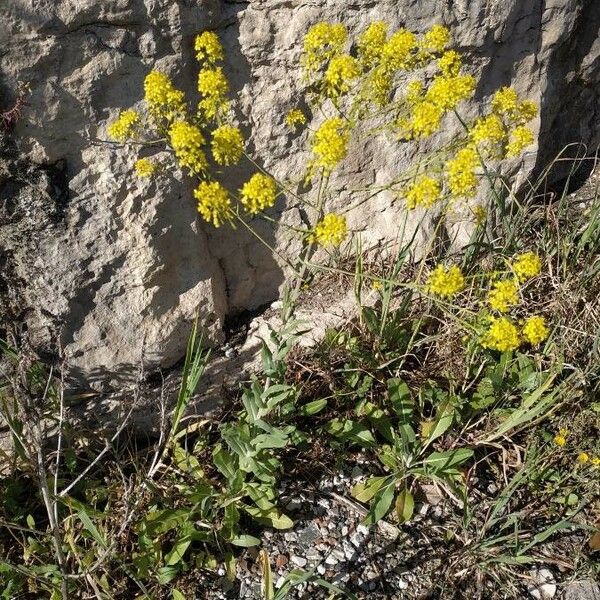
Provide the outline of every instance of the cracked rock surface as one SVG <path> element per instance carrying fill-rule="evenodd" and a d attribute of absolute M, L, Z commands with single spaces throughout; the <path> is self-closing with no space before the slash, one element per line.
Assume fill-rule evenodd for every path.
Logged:
<path fill-rule="evenodd" d="M 369 20 L 382 19 L 420 32 L 438 21 L 448 24 L 473 73 L 479 78 L 476 101 L 483 101 L 500 85 L 510 85 L 540 104 L 540 117 L 534 124 L 539 141 L 513 169 L 522 178 L 538 171 L 568 143 L 583 141 L 591 152 L 600 144 L 600 4 L 595 0 L 430 0 L 402 2 L 395 0 L 255 0 L 248 2 L 197 0 L 5 0 L 0 7 L 0 111 L 11 106 L 19 82 L 28 82 L 31 92 L 21 120 L 0 140 L 0 316 L 20 326 L 21 333 L 38 352 L 51 359 L 63 358 L 73 381 L 106 388 L 138 377 L 141 364 L 145 370 L 171 366 L 183 356 L 193 316 L 199 311 L 210 342 L 220 344 L 224 316 L 273 302 L 283 279 L 282 267 L 256 238 L 240 230 L 212 229 L 196 216 L 190 180 L 169 172 L 148 183 L 131 174 L 136 155 L 104 141 L 106 124 L 122 109 L 138 105 L 145 75 L 152 68 L 164 70 L 194 99 L 196 66 L 192 51 L 194 34 L 208 28 L 220 32 L 227 50 L 227 72 L 240 103 L 240 120 L 252 150 L 280 179 L 299 175 L 306 164 L 305 137 L 288 137 L 282 122 L 284 113 L 295 105 L 301 40 L 308 26 L 320 20 L 344 21 L 352 33 L 360 31 Z M 348 204 L 354 187 L 388 180 L 410 163 L 414 151 L 385 140 L 356 142 L 333 182 L 332 208 Z M 397 242 L 403 207 L 382 193 L 348 215 L 351 228 L 361 231 L 365 245 Z M 256 222 L 259 233 L 285 255 L 298 251 L 287 233 Z M 272 216 L 298 226 L 304 216 L 292 197 L 277 204 Z M 242 168 L 230 174 L 232 188 L 248 177 L 250 170 Z M 405 235 L 420 218 L 413 218 Z"/>

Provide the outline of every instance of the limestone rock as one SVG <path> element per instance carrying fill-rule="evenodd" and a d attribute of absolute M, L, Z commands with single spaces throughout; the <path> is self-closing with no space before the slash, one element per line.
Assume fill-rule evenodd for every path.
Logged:
<path fill-rule="evenodd" d="M 224 316 L 272 302 L 284 277 L 282 266 L 256 237 L 242 230 L 212 229 L 196 216 L 190 180 L 166 171 L 150 184 L 135 180 L 130 171 L 136 157 L 105 141 L 105 126 L 123 108 L 138 105 L 145 74 L 154 67 L 170 72 L 176 83 L 194 99 L 196 66 L 192 51 L 193 35 L 206 28 L 220 32 L 228 52 L 227 71 L 240 103 L 239 115 L 253 153 L 281 179 L 301 174 L 307 159 L 303 135 L 289 138 L 282 121 L 284 113 L 296 104 L 299 75 L 297 64 L 306 27 L 320 20 L 341 20 L 355 33 L 377 18 L 421 32 L 437 21 L 448 25 L 479 81 L 475 99 L 484 100 L 501 85 L 510 85 L 541 105 L 537 145 L 511 168 L 523 178 L 540 171 L 568 142 L 584 142 L 591 152 L 600 144 L 600 6 L 596 0 L 476 0 L 401 2 L 394 0 L 321 1 L 255 0 L 251 2 L 196 0 L 5 0 L 0 9 L 0 111 L 10 106 L 18 81 L 28 82 L 31 92 L 23 117 L 9 136 L 4 135 L 0 171 L 0 284 L 3 318 L 26 324 L 29 342 L 49 358 L 62 356 L 73 378 L 100 386 L 139 377 L 140 370 L 171 366 L 183 355 L 191 320 L 199 313 L 211 343 L 219 344 Z M 354 141 L 350 157 L 335 176 L 332 208 L 355 200 L 354 186 L 386 181 L 411 162 L 410 150 L 385 141 Z M 390 194 L 381 194 L 348 215 L 351 227 L 361 232 L 365 246 L 399 242 L 406 211 Z M 283 229 L 256 222 L 259 234 L 283 254 L 296 254 L 298 245 Z M 289 196 L 276 206 L 272 215 L 297 225 L 303 220 L 301 208 Z M 232 187 L 247 179 L 250 169 L 242 168 L 230 175 Z M 403 235 L 410 235 L 421 216 L 411 213 Z M 144 155 L 157 153 L 157 147 L 142 148 Z"/>

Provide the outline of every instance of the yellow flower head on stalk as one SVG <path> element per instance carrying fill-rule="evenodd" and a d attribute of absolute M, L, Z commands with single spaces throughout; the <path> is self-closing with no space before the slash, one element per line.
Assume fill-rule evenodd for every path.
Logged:
<path fill-rule="evenodd" d="M 217 228 L 224 223 L 232 219 L 231 203 L 228 192 L 220 183 L 216 182 L 202 181 L 194 191 L 194 195 L 197 201 L 198 212 L 206 222 L 211 223 Z"/>
<path fill-rule="evenodd" d="M 146 77 L 144 83 L 145 98 L 150 114 L 157 120 L 165 120 L 169 122 L 182 117 L 185 113 L 185 100 L 184 93 L 174 87 L 169 77 L 164 73 L 157 71 L 151 71 Z"/>
<path fill-rule="evenodd" d="M 589 462 L 590 461 L 590 457 L 588 453 L 584 452 L 580 452 L 577 457 L 577 462 L 580 464 L 585 464 Z"/>
<path fill-rule="evenodd" d="M 600 457 L 593 457 L 591 461 L 592 465 L 595 467 L 600 467 Z"/>
<path fill-rule="evenodd" d="M 438 106 L 430 102 L 418 102 L 413 108 L 412 117 L 409 124 L 411 134 L 415 137 L 426 137 L 436 132 L 439 128 L 443 114 L 443 110 Z"/>
<path fill-rule="evenodd" d="M 567 429 L 565 428 L 560 428 L 558 433 L 554 436 L 553 441 L 557 446 L 561 447 L 561 448 L 566 446 L 567 442 L 567 437 L 569 433 Z"/>
<path fill-rule="evenodd" d="M 139 115 L 135 110 L 130 110 L 132 109 L 121 112 L 117 120 L 116 120 L 108 125 L 107 132 L 110 138 L 118 142 L 123 142 L 132 137 L 140 120 Z"/>
<path fill-rule="evenodd" d="M 538 107 L 533 101 L 525 100 L 517 105 L 516 114 L 513 119 L 518 123 L 523 124 L 530 121 L 537 116 L 538 112 Z"/>
<path fill-rule="evenodd" d="M 483 347 L 503 352 L 514 350 L 518 348 L 520 343 L 520 339 L 518 329 L 509 318 L 503 316 L 498 318 L 493 318 L 490 326 L 488 330 L 484 335 L 481 341 Z"/>
<path fill-rule="evenodd" d="M 206 120 L 212 120 L 222 113 L 229 109 L 229 103 L 226 98 L 229 91 L 229 85 L 226 77 L 221 67 L 201 69 L 198 76 L 198 90 L 203 96 L 198 105 L 199 111 Z"/>
<path fill-rule="evenodd" d="M 372 70 L 372 72 L 368 75 L 364 84 L 364 89 L 367 99 L 379 107 L 383 107 L 389 103 L 393 85 L 393 76 L 383 67 L 379 66 Z"/>
<path fill-rule="evenodd" d="M 478 204 L 472 208 L 472 212 L 475 219 L 476 224 L 479 226 L 483 225 L 487 221 L 488 212 L 486 208 L 482 204 Z"/>
<path fill-rule="evenodd" d="M 488 303 L 492 309 L 502 313 L 507 313 L 510 307 L 519 303 L 518 286 L 516 282 L 512 280 L 496 281 L 489 291 L 487 297 Z"/>
<path fill-rule="evenodd" d="M 382 49 L 380 62 L 383 67 L 388 70 L 394 72 L 401 69 L 406 69 L 411 67 L 413 62 L 412 52 L 417 46 L 417 39 L 415 34 L 404 28 L 400 28 L 386 41 Z"/>
<path fill-rule="evenodd" d="M 506 146 L 506 153 L 507 157 L 516 157 L 520 155 L 525 148 L 533 144 L 535 138 L 533 132 L 528 128 L 522 125 L 519 125 L 511 132 L 510 139 Z"/>
<path fill-rule="evenodd" d="M 460 54 L 454 50 L 449 50 L 444 52 L 438 60 L 438 68 L 441 72 L 443 76 L 450 77 L 457 77 L 462 66 L 462 59 Z"/>
<path fill-rule="evenodd" d="M 459 267 L 455 265 L 450 267 L 439 264 L 435 268 L 430 274 L 426 283 L 426 289 L 431 293 L 442 297 L 451 298 L 465 288 L 465 279 Z"/>
<path fill-rule="evenodd" d="M 346 27 L 342 24 L 334 23 L 319 22 L 311 27 L 308 31 L 304 39 L 304 52 L 302 58 L 302 63 L 304 67 L 309 74 L 319 69 L 323 63 L 342 51 L 348 36 Z"/>
<path fill-rule="evenodd" d="M 176 121 L 170 128 L 169 133 L 170 143 L 175 153 L 177 159 L 181 167 L 188 168 L 191 174 L 199 174 L 206 171 L 208 165 L 206 157 L 202 148 L 204 141 L 202 134 L 197 127 L 185 121 Z"/>
<path fill-rule="evenodd" d="M 236 127 L 229 125 L 222 125 L 213 131 L 212 135 L 211 146 L 212 154 L 215 161 L 220 165 L 233 165 L 238 163 L 244 151 L 244 140 L 241 131 Z"/>
<path fill-rule="evenodd" d="M 346 93 L 350 90 L 351 83 L 359 77 L 361 72 L 358 61 L 350 55 L 340 55 L 332 58 L 325 73 L 323 81 L 323 88 L 325 95 L 331 98 L 337 98 Z"/>
<path fill-rule="evenodd" d="M 491 104 L 492 111 L 497 114 L 503 116 L 511 116 L 516 112 L 518 104 L 518 97 L 517 93 L 513 88 L 507 87 L 501 87 L 494 95 Z"/>
<path fill-rule="evenodd" d="M 340 117 L 334 117 L 323 122 L 319 128 L 315 133 L 312 144 L 312 150 L 316 157 L 315 164 L 323 168 L 326 172 L 330 172 L 342 160 L 346 157 L 350 134 L 345 122 Z"/>
<path fill-rule="evenodd" d="M 475 89 L 476 79 L 470 75 L 462 75 L 450 76 L 440 75 L 435 77 L 425 96 L 425 99 L 445 111 L 454 109 L 461 100 L 465 100 L 471 97 Z"/>
<path fill-rule="evenodd" d="M 277 194 L 277 188 L 275 180 L 271 177 L 263 174 L 257 173 L 252 176 L 249 181 L 245 183 L 240 191 L 240 200 L 246 211 L 253 215 L 257 213 L 273 206 L 275 202 Z"/>
<path fill-rule="evenodd" d="M 461 149 L 454 158 L 447 162 L 446 167 L 446 173 L 449 187 L 451 192 L 454 197 L 472 197 L 476 194 L 478 183 L 478 179 L 475 170 L 480 164 L 479 158 L 475 149 L 471 147 Z"/>
<path fill-rule="evenodd" d="M 407 202 L 407 207 L 412 210 L 418 206 L 422 206 L 428 208 L 441 199 L 441 194 L 442 190 L 439 182 L 433 178 L 428 176 L 422 176 L 417 179 L 413 185 L 406 190 L 404 194 Z"/>
<path fill-rule="evenodd" d="M 477 144 L 491 143 L 492 145 L 502 144 L 506 138 L 507 133 L 502 119 L 495 114 L 490 114 L 476 120 L 469 133 L 472 141 Z"/>
<path fill-rule="evenodd" d="M 426 50 L 437 53 L 443 52 L 450 42 L 450 32 L 444 25 L 436 24 L 424 35 L 420 45 Z"/>
<path fill-rule="evenodd" d="M 525 320 L 522 331 L 523 338 L 533 346 L 539 345 L 549 337 L 549 331 L 543 316 L 533 316 Z"/>
<path fill-rule="evenodd" d="M 346 238 L 348 233 L 347 223 L 345 217 L 332 213 L 328 213 L 315 227 L 312 236 L 313 241 L 323 246 L 340 246 Z"/>
<path fill-rule="evenodd" d="M 285 121 L 286 125 L 290 128 L 294 130 L 301 126 L 306 124 L 307 120 L 303 112 L 299 109 L 292 109 L 286 114 Z"/>
<path fill-rule="evenodd" d="M 157 167 L 155 163 L 146 158 L 142 158 L 137 160 L 134 165 L 134 168 L 138 177 L 142 178 L 151 177 L 155 172 Z"/>
<path fill-rule="evenodd" d="M 365 68 L 371 68 L 380 61 L 384 45 L 385 45 L 388 33 L 388 24 L 382 21 L 378 21 L 370 24 L 368 28 L 361 34 L 358 40 L 358 55 L 361 62 Z"/>
<path fill-rule="evenodd" d="M 195 41 L 194 48 L 196 52 L 196 57 L 198 61 L 213 64 L 224 59 L 224 50 L 217 34 L 210 31 L 206 31 L 196 36 Z"/>
<path fill-rule="evenodd" d="M 512 269 L 521 283 L 522 282 L 526 281 L 538 275 L 541 271 L 542 264 L 541 259 L 535 252 L 530 251 L 517 255 L 512 262 Z"/>
<path fill-rule="evenodd" d="M 412 80 L 406 87 L 406 102 L 411 105 L 415 105 L 423 100 L 423 94 L 424 86 L 422 81 L 418 80 Z"/>

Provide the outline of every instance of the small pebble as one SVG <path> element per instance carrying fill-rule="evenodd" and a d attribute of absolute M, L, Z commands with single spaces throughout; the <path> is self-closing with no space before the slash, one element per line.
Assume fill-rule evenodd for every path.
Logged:
<path fill-rule="evenodd" d="M 290 559 L 294 564 L 301 568 L 306 566 L 307 562 L 308 562 L 306 558 L 300 556 L 294 555 L 292 555 Z"/>

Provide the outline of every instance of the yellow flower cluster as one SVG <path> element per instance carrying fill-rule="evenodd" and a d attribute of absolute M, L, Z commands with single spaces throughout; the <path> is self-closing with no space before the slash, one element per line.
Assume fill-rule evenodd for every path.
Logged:
<path fill-rule="evenodd" d="M 208 67 L 200 70 L 198 77 L 198 91 L 201 93 L 202 97 L 198 105 L 199 112 L 203 119 L 210 121 L 215 119 L 221 114 L 225 112 L 229 109 L 229 103 L 226 96 L 229 92 L 229 84 L 225 75 L 221 67 Z"/>
<path fill-rule="evenodd" d="M 110 138 L 118 142 L 123 142 L 134 135 L 136 127 L 139 123 L 139 114 L 134 110 L 127 110 L 120 113 L 118 119 L 113 122 L 108 126 L 107 131 Z"/>
<path fill-rule="evenodd" d="M 302 125 L 306 124 L 307 120 L 303 112 L 299 109 L 292 109 L 287 113 L 285 118 L 285 122 L 287 126 L 294 130 Z"/>
<path fill-rule="evenodd" d="M 547 339 L 549 335 L 549 331 L 546 325 L 544 317 L 539 316 L 533 316 L 526 319 L 522 329 L 522 334 L 525 340 L 533 346 L 538 345 Z"/>
<path fill-rule="evenodd" d="M 425 34 L 421 42 L 421 46 L 426 50 L 438 53 L 443 52 L 450 42 L 450 31 L 444 26 L 436 24 Z"/>
<path fill-rule="evenodd" d="M 517 328 L 509 318 L 504 316 L 497 318 L 492 318 L 490 327 L 483 337 L 481 341 L 483 347 L 503 352 L 510 351 L 517 349 L 521 342 L 519 332 Z"/>
<path fill-rule="evenodd" d="M 227 124 L 221 126 L 214 130 L 212 134 L 211 147 L 213 158 L 220 165 L 232 165 L 238 163 L 244 151 L 244 140 L 241 131 L 236 127 Z"/>
<path fill-rule="evenodd" d="M 459 73 L 462 66 L 462 60 L 460 54 L 454 50 L 451 50 L 444 52 L 438 60 L 438 67 L 442 74 L 447 77 L 456 77 Z"/>
<path fill-rule="evenodd" d="M 425 100 L 431 103 L 445 111 L 454 109 L 459 102 L 471 97 L 475 89 L 476 82 L 474 77 L 470 75 L 457 75 L 453 76 L 439 75 L 434 79 L 425 96 Z"/>
<path fill-rule="evenodd" d="M 275 180 L 272 177 L 259 173 L 252 175 L 249 181 L 245 183 L 240 191 L 240 201 L 246 210 L 253 215 L 274 205 L 277 193 L 277 188 Z"/>
<path fill-rule="evenodd" d="M 315 133 L 312 144 L 312 150 L 316 157 L 315 163 L 317 167 L 322 167 L 326 172 L 330 172 L 338 163 L 346 157 L 349 138 L 350 134 L 344 121 L 338 117 L 325 120 Z"/>
<path fill-rule="evenodd" d="M 164 73 L 157 71 L 151 71 L 146 77 L 144 82 L 145 100 L 151 115 L 157 120 L 164 120 L 170 122 L 185 115 L 185 100 L 184 93 L 174 87 L 169 77 Z"/>
<path fill-rule="evenodd" d="M 558 433 L 557 433 L 553 439 L 554 443 L 558 446 L 560 447 L 564 447 L 565 446 L 567 442 L 568 430 L 565 428 L 560 428 Z"/>
<path fill-rule="evenodd" d="M 443 297 L 450 298 L 465 288 L 465 279 L 459 267 L 455 265 L 448 268 L 443 265 L 439 264 L 435 268 L 430 274 L 427 280 L 426 289 L 431 293 Z"/>
<path fill-rule="evenodd" d="M 517 93 L 513 88 L 507 87 L 503 87 L 494 94 L 491 105 L 492 111 L 497 114 L 505 117 L 517 124 L 523 124 L 533 119 L 538 114 L 538 109 L 535 103 L 529 100 L 519 101 Z"/>
<path fill-rule="evenodd" d="M 218 36 L 216 33 L 210 31 L 206 31 L 196 36 L 194 47 L 198 61 L 202 61 L 213 64 L 224 59 L 224 51 Z"/>
<path fill-rule="evenodd" d="M 388 24 L 382 21 L 378 21 L 370 24 L 368 28 L 360 35 L 358 42 L 358 55 L 364 67 L 369 68 L 378 63 L 381 58 L 382 53 L 388 34 Z"/>
<path fill-rule="evenodd" d="M 227 221 L 230 221 L 232 217 L 231 204 L 227 190 L 219 182 L 214 182 L 202 181 L 194 191 L 194 195 L 197 201 L 198 211 L 204 220 L 218 228 L 222 224 Z"/>
<path fill-rule="evenodd" d="M 386 70 L 397 71 L 397 70 L 409 68 L 413 62 L 413 51 L 417 46 L 417 39 L 414 33 L 404 28 L 400 28 L 390 36 L 383 46 L 381 53 L 381 64 Z"/>
<path fill-rule="evenodd" d="M 495 114 L 490 114 L 476 120 L 470 132 L 470 136 L 473 142 L 477 144 L 483 144 L 488 142 L 493 145 L 501 144 L 506 139 L 506 129 L 500 117 Z"/>
<path fill-rule="evenodd" d="M 506 146 L 506 153 L 507 157 L 516 157 L 520 155 L 525 148 L 534 143 L 534 134 L 530 129 L 522 125 L 518 125 L 511 133 L 510 139 Z"/>
<path fill-rule="evenodd" d="M 478 183 L 478 179 L 475 170 L 479 166 L 480 162 L 479 158 L 475 149 L 470 146 L 459 151 L 453 160 L 447 161 L 446 168 L 446 174 L 451 194 L 455 197 L 473 197 L 476 193 Z"/>
<path fill-rule="evenodd" d="M 333 98 L 337 98 L 350 90 L 351 83 L 360 76 L 361 71 L 357 60 L 351 56 L 343 54 L 332 58 L 325 73 L 323 80 L 323 90 L 326 96 Z"/>
<path fill-rule="evenodd" d="M 542 264 L 540 257 L 535 253 L 531 251 L 517 255 L 512 262 L 512 269 L 516 275 L 519 281 L 523 282 L 536 276 L 540 273 Z"/>
<path fill-rule="evenodd" d="M 422 206 L 426 208 L 430 207 L 441 198 L 441 186 L 439 182 L 431 177 L 427 176 L 420 176 L 411 187 L 406 190 L 404 194 L 406 199 L 408 209 L 413 209 L 418 206 Z"/>
<path fill-rule="evenodd" d="M 417 102 L 413 109 L 412 118 L 408 125 L 409 131 L 409 136 L 424 137 L 431 135 L 439 128 L 443 114 L 443 110 L 438 106 L 430 102 Z"/>
<path fill-rule="evenodd" d="M 381 66 L 371 71 L 365 81 L 365 94 L 367 99 L 376 105 L 382 107 L 388 104 L 393 85 L 393 77 L 386 69 Z"/>
<path fill-rule="evenodd" d="M 195 126 L 185 121 L 176 121 L 171 127 L 169 131 L 170 142 L 180 166 L 189 169 L 191 174 L 199 174 L 206 171 L 208 166 L 206 157 L 202 149 L 204 143 L 204 139 L 199 129 Z"/>
<path fill-rule="evenodd" d="M 304 51 L 302 59 L 303 65 L 308 73 L 312 73 L 320 68 L 324 61 L 330 59 L 337 54 L 341 53 L 347 40 L 347 32 L 346 28 L 343 24 L 320 22 L 311 27 L 308 31 L 304 39 Z"/>
<path fill-rule="evenodd" d="M 578 464 L 583 465 L 588 464 L 600 469 L 600 456 L 593 456 L 584 450 L 578 453 L 576 460 Z M 563 449 L 567 444 L 569 433 L 568 429 L 564 428 L 560 428 L 558 432 L 553 439 L 554 444 Z"/>
<path fill-rule="evenodd" d="M 487 299 L 488 303 L 492 309 L 502 313 L 508 312 L 509 308 L 518 304 L 519 300 L 518 291 L 518 286 L 516 282 L 512 280 L 506 280 L 502 281 L 496 281 L 492 286 L 488 293 Z"/>
<path fill-rule="evenodd" d="M 143 178 L 150 177 L 155 173 L 156 169 L 156 164 L 146 158 L 142 158 L 137 160 L 134 165 L 134 168 L 138 177 Z"/>
<path fill-rule="evenodd" d="M 314 241 L 323 246 L 340 246 L 346 238 L 348 234 L 347 223 L 345 217 L 332 213 L 328 213 L 315 227 L 312 237 Z"/>

